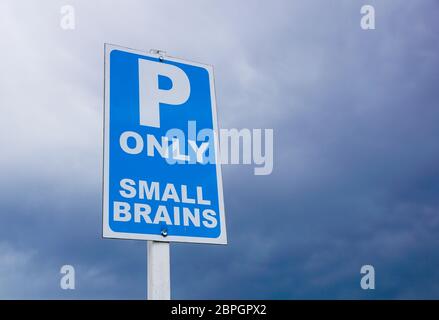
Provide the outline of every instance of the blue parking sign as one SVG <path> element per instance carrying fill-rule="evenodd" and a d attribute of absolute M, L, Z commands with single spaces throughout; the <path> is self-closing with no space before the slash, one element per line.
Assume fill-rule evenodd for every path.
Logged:
<path fill-rule="evenodd" d="M 219 150 L 213 71 L 211 66 L 129 49 L 107 44 L 105 48 L 104 167 L 103 182 L 103 237 L 110 238 L 227 244 Z"/>

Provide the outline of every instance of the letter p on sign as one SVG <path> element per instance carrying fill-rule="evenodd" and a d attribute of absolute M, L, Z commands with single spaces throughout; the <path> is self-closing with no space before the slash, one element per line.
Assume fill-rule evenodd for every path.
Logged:
<path fill-rule="evenodd" d="M 181 69 L 171 64 L 159 63 L 143 59 L 138 59 L 139 85 L 139 101 L 140 125 L 159 128 L 160 126 L 160 112 L 159 107 L 161 103 L 173 105 L 180 105 L 186 102 L 190 95 L 190 82 L 185 72 Z M 165 90 L 159 88 L 159 76 L 164 76 L 170 79 L 172 83 L 171 89 Z"/>

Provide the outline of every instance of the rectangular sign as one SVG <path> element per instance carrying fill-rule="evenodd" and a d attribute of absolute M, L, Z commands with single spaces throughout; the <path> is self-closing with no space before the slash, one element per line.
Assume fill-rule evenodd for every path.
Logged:
<path fill-rule="evenodd" d="M 103 209 L 103 237 L 110 238 L 206 243 L 227 244 L 221 172 L 218 149 L 218 134 L 213 71 L 211 66 L 158 55 L 106 44 L 105 49 L 105 87 Z"/>

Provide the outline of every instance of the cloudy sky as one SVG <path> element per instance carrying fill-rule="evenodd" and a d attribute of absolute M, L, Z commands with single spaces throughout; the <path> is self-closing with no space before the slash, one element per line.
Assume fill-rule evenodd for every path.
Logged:
<path fill-rule="evenodd" d="M 223 166 L 223 177 L 229 245 L 225 246 L 186 244 L 171 244 L 172 297 L 183 299 L 235 298 L 299 299 L 304 298 L 439 298 L 439 33 L 439 4 L 436 0 L 408 1 L 396 0 L 194 1 L 20 1 L 0 1 L 0 193 L 0 299 L 13 298 L 96 298 L 146 298 L 146 242 L 101 239 L 101 193 L 103 98 L 103 43 L 107 42 L 143 50 L 160 48 L 175 56 L 214 65 L 220 128 L 274 128 L 274 170 L 270 176 L 254 176 L 251 165 Z M 60 290 L 60 266 L 69 264 L 76 268 L 76 290 Z M 366 3 L 376 7 L 376 30 L 360 29 L 360 7 Z M 360 286 L 360 268 L 369 263 L 376 269 L 376 290 L 363 291 Z M 60 8 L 68 3 L 75 8 L 75 30 L 62 30 Z"/>

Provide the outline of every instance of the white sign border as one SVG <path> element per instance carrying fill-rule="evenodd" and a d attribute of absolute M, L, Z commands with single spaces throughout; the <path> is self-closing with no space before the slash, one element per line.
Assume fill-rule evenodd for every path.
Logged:
<path fill-rule="evenodd" d="M 104 63 L 104 120 L 103 131 L 104 129 L 103 142 L 104 147 L 103 154 L 103 173 L 102 224 L 102 238 L 134 240 L 149 240 L 167 242 L 181 242 L 194 243 L 217 244 L 227 244 L 226 222 L 225 217 L 221 165 L 219 151 L 217 110 L 216 107 L 216 97 L 214 83 L 214 75 L 213 66 L 167 56 L 165 56 L 165 60 L 196 66 L 206 69 L 209 75 L 211 101 L 213 121 L 213 127 L 215 139 L 214 143 L 215 147 L 218 199 L 219 212 L 220 216 L 220 235 L 216 238 L 192 237 L 169 235 L 165 237 L 161 235 L 116 232 L 112 230 L 109 225 L 109 193 L 109 131 L 110 115 L 109 108 L 110 86 L 110 55 L 113 50 L 118 50 L 148 57 L 158 58 L 159 54 L 148 54 L 142 51 L 111 44 L 104 43 L 104 52 L 105 56 Z"/>

